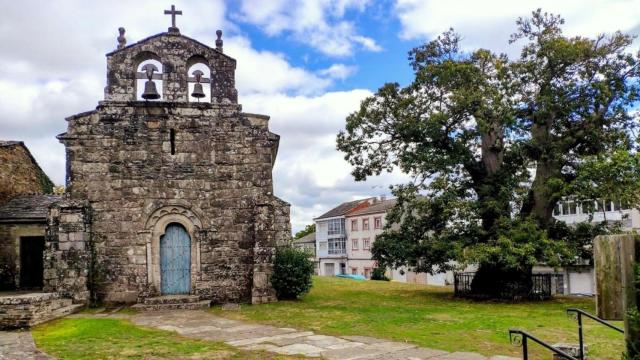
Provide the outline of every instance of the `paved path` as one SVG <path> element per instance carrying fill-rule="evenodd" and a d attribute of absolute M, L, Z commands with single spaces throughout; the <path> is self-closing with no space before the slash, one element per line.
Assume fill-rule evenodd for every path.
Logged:
<path fill-rule="evenodd" d="M 332 360 L 425 360 L 517 360 L 518 358 L 499 356 L 488 357 L 474 353 L 460 352 L 449 353 L 444 351 L 417 347 L 411 344 L 360 336 L 346 336 L 340 337 L 319 335 L 309 331 L 301 331 L 291 328 L 282 328 L 239 321 L 223 318 L 204 311 L 176 310 L 159 312 L 145 312 L 134 315 L 103 314 L 93 315 L 80 314 L 71 316 L 112 317 L 121 317 L 126 318 L 139 325 L 177 332 L 183 336 L 212 341 L 222 341 L 229 345 L 248 350 L 260 350 L 289 355 L 303 355 L 309 357 L 321 357 Z"/>
<path fill-rule="evenodd" d="M 51 358 L 36 349 L 31 333 L 27 331 L 13 331 L 15 332 L 0 331 L 0 360 L 47 360 Z"/>

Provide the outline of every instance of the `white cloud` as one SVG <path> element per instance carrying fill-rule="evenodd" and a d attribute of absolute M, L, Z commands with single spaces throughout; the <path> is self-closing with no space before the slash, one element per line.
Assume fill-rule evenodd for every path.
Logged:
<path fill-rule="evenodd" d="M 324 54 L 332 56 L 344 56 L 351 55 L 357 46 L 369 51 L 380 51 L 381 47 L 371 38 L 358 34 L 352 22 L 343 19 L 346 11 L 352 9 L 362 13 L 369 1 L 365 0 L 308 0 L 304 1 L 286 0 L 265 1 L 261 0 L 243 0 L 240 7 L 241 19 L 247 22 L 259 26 L 266 33 L 271 36 L 289 33 L 297 40 L 311 46 Z"/>
<path fill-rule="evenodd" d="M 365 182 L 354 182 L 350 174 L 351 166 L 343 159 L 344 155 L 336 150 L 336 135 L 344 126 L 347 115 L 358 109 L 362 100 L 371 95 L 369 90 L 355 89 L 350 91 L 332 92 L 317 96 L 294 96 L 257 94 L 243 97 L 243 110 L 271 115 L 270 130 L 281 135 L 280 146 L 274 170 L 274 193 L 292 204 L 291 216 L 294 229 L 301 229 L 315 217 L 344 201 L 389 193 L 389 185 L 405 182 L 408 178 L 396 173 L 371 178 Z"/>
<path fill-rule="evenodd" d="M 316 94 L 324 90 L 331 84 L 330 80 L 321 78 L 302 68 L 290 66 L 283 54 L 266 51 L 258 51 L 252 48 L 250 41 L 243 37 L 235 37 L 225 40 L 225 53 L 237 59 L 236 81 L 238 90 L 241 95 L 257 93 L 266 94 L 275 94 L 285 92 L 297 94 Z"/>
<path fill-rule="evenodd" d="M 410 39 L 431 39 L 452 27 L 463 36 L 465 49 L 482 47 L 498 52 L 506 52 L 512 55 L 517 53 L 518 45 L 508 46 L 509 35 L 516 30 L 515 22 L 517 18 L 530 16 L 531 12 L 540 7 L 546 12 L 562 15 L 566 21 L 565 30 L 567 34 L 593 36 L 600 33 L 610 33 L 617 30 L 637 32 L 640 24 L 640 0 L 525 0 L 521 1 L 501 0 L 459 0 L 454 3 L 435 0 L 396 0 L 396 12 L 402 24 L 401 38 Z"/>
<path fill-rule="evenodd" d="M 333 64 L 328 68 L 320 70 L 319 73 L 322 75 L 330 77 L 328 78 L 343 80 L 354 74 L 357 70 L 357 66 L 350 66 L 343 64 Z"/>

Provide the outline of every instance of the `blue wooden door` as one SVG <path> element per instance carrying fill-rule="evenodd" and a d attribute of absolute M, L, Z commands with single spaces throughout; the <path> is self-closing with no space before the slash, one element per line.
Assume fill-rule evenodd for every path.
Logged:
<path fill-rule="evenodd" d="M 190 290 L 191 245 L 191 239 L 185 228 L 181 224 L 172 223 L 167 226 L 165 233 L 160 239 L 161 288 L 162 294 L 188 294 Z"/>

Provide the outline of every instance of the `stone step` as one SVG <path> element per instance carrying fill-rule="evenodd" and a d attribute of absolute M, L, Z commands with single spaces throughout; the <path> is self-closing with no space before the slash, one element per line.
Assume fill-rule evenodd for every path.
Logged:
<path fill-rule="evenodd" d="M 83 304 L 71 304 L 66 306 L 62 307 L 50 312 L 44 313 L 39 316 L 32 318 L 28 326 L 33 326 L 39 324 L 66 316 L 77 312 L 81 310 L 84 306 Z"/>
<path fill-rule="evenodd" d="M 182 303 L 178 302 L 172 303 L 161 303 L 151 304 L 139 303 L 131 307 L 134 309 L 140 311 L 151 311 L 174 310 L 201 310 L 210 308 L 211 302 L 210 300 L 203 300 L 203 301 Z"/>
<path fill-rule="evenodd" d="M 192 303 L 196 303 L 200 301 L 199 295 L 162 295 L 164 296 L 152 297 L 144 299 L 144 304 L 148 305 L 171 304 L 179 304 Z"/>

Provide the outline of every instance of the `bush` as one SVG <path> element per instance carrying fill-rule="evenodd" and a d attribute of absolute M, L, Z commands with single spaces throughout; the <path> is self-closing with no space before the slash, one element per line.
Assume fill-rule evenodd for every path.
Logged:
<path fill-rule="evenodd" d="M 274 264 L 274 271 L 271 278 L 271 282 L 276 292 L 277 298 L 281 300 L 288 299 L 296 299 L 309 291 L 312 285 L 312 275 L 314 271 L 314 264 L 308 259 L 309 254 L 304 251 L 289 247 L 284 248 L 279 248 L 276 253 Z"/>
<path fill-rule="evenodd" d="M 385 272 L 385 268 L 383 267 L 377 267 L 375 268 L 374 268 L 371 276 L 371 280 L 376 280 L 389 281 L 389 278 L 386 277 Z"/>

